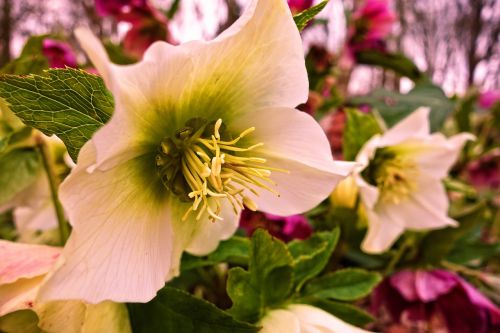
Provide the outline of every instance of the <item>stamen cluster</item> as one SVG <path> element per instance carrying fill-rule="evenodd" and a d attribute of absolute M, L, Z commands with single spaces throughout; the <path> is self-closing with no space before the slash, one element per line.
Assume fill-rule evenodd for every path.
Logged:
<path fill-rule="evenodd" d="M 407 156 L 398 153 L 390 148 L 378 148 L 374 157 L 370 164 L 362 173 L 365 180 L 371 184 L 378 187 L 380 194 L 380 201 L 397 204 L 406 199 L 417 187 L 416 180 L 419 174 L 418 168 L 415 162 Z"/>
<path fill-rule="evenodd" d="M 271 187 L 277 185 L 270 179 L 271 171 L 286 171 L 266 166 L 266 159 L 250 155 L 251 151 L 263 145 L 259 143 L 248 146 L 242 145 L 242 139 L 254 131 L 255 127 L 250 127 L 239 134 L 236 138 L 232 140 L 221 119 L 210 122 L 200 118 L 193 118 L 187 122 L 185 127 L 177 131 L 173 137 L 167 138 L 161 142 L 159 152 L 156 157 L 156 163 L 159 174 L 166 188 L 176 195 L 183 201 L 193 203 L 182 217 L 184 221 L 191 213 L 195 213 L 198 221 L 206 211 L 212 221 L 223 220 L 221 216 L 222 200 L 228 200 L 236 215 L 244 206 L 251 210 L 257 210 L 257 205 L 248 195 L 249 191 L 258 197 L 258 187 L 279 195 L 277 191 Z"/>

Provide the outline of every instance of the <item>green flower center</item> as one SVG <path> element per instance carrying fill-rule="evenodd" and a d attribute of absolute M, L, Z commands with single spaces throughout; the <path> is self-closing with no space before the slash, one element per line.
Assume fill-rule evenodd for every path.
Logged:
<path fill-rule="evenodd" d="M 187 121 L 184 127 L 176 131 L 175 135 L 166 138 L 161 142 L 156 159 L 157 170 L 165 187 L 184 202 L 193 202 L 183 217 L 183 221 L 192 213 L 196 214 L 197 221 L 207 212 L 211 220 L 222 220 L 221 214 L 222 200 L 227 200 L 233 208 L 235 214 L 245 206 L 252 211 L 257 209 L 256 203 L 248 196 L 248 192 L 258 195 L 258 189 L 264 189 L 279 195 L 277 191 L 271 187 L 277 185 L 270 179 L 271 171 L 285 171 L 266 166 L 266 159 L 251 155 L 253 150 L 264 145 L 260 143 L 249 145 L 244 145 L 242 140 L 254 131 L 254 127 L 248 128 L 233 139 L 221 119 L 210 121 L 200 118 L 194 118 Z"/>
<path fill-rule="evenodd" d="M 385 147 L 377 149 L 374 157 L 370 162 L 369 166 L 363 170 L 362 175 L 365 180 L 373 186 L 377 186 L 380 192 L 379 202 L 393 203 L 398 204 L 409 196 L 410 193 L 416 190 L 417 186 L 416 180 L 419 174 L 419 171 L 416 163 L 404 154 L 398 154 L 397 150 Z"/>

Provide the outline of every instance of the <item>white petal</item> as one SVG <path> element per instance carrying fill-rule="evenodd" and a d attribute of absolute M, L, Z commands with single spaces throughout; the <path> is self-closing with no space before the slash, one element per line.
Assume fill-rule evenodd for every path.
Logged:
<path fill-rule="evenodd" d="M 362 250 L 368 253 L 381 253 L 389 249 L 404 231 L 405 230 L 404 223 L 401 217 L 396 215 L 396 216 L 389 214 L 387 210 L 379 210 L 375 212 L 369 209 L 366 209 L 368 220 L 368 229 L 361 246 Z"/>
<path fill-rule="evenodd" d="M 440 181 L 432 179 L 421 179 L 417 186 L 418 190 L 411 194 L 411 197 L 407 200 L 402 201 L 399 205 L 392 205 L 387 207 L 387 211 L 391 210 L 393 215 L 399 215 L 405 222 L 406 228 L 416 230 L 423 230 L 441 228 L 449 226 L 458 226 L 457 222 L 448 217 L 449 200 L 444 187 Z"/>
<path fill-rule="evenodd" d="M 109 302 L 104 302 L 94 305 L 91 304 L 87 306 L 85 321 L 82 329 L 82 333 L 106 332 L 107 333 L 130 333 L 131 331 L 128 312 L 125 304 L 114 303 L 107 301 Z"/>
<path fill-rule="evenodd" d="M 356 163 L 333 160 L 327 138 L 319 125 L 310 115 L 294 109 L 282 108 L 274 108 L 270 109 L 261 109 L 241 117 L 234 122 L 240 131 L 254 125 L 255 131 L 252 135 L 257 142 L 262 142 L 265 146 L 254 150 L 255 156 L 265 157 L 269 166 L 286 170 L 290 173 L 272 172 L 271 179 L 277 183 L 276 190 L 280 193 L 279 197 L 265 190 L 259 190 L 259 196 L 254 198 L 260 210 L 282 216 L 297 214 L 312 208 L 326 198 L 333 190 L 336 184 L 348 175 L 354 167 Z"/>
<path fill-rule="evenodd" d="M 33 277 L 35 278 L 26 278 L 7 284 L 0 285 L 0 317 L 6 314 L 19 310 L 26 309 L 30 309 L 33 307 L 37 293 L 42 282 L 43 282 L 44 276 Z"/>
<path fill-rule="evenodd" d="M 14 282 L 20 279 L 36 277 L 47 273 L 56 261 L 61 251 L 61 248 L 49 246 L 16 243 L 3 240 L 0 240 L 0 285 Z"/>
<path fill-rule="evenodd" d="M 275 310 L 272 310 L 264 317 L 260 323 L 260 325 L 263 328 L 258 333 L 275 333 L 279 332 L 294 333 L 303 333 L 300 329 L 300 324 L 298 318 L 291 312 L 286 310 L 279 309 Z"/>
<path fill-rule="evenodd" d="M 86 307 L 84 303 L 77 301 L 56 301 L 36 305 L 35 310 L 39 318 L 38 326 L 45 332 L 56 333 L 82 333 L 82 327 L 85 321 Z"/>
<path fill-rule="evenodd" d="M 419 166 L 419 170 L 423 175 L 432 177 L 435 179 L 442 179 L 447 176 L 450 169 L 457 160 L 466 141 L 474 139 L 474 136 L 468 133 L 463 133 L 447 138 L 439 133 L 431 135 L 422 145 L 426 148 L 415 157 Z"/>
<path fill-rule="evenodd" d="M 215 250 L 221 240 L 225 240 L 231 237 L 236 231 L 239 225 L 240 209 L 236 214 L 233 210 L 232 206 L 225 200 L 222 204 L 221 212 L 220 216 L 224 219 L 221 221 L 217 221 L 213 222 L 206 216 L 198 221 L 195 220 L 194 215 L 196 214 L 192 214 L 192 218 L 183 223 L 191 223 L 196 225 L 195 231 L 191 240 L 186 250 L 188 252 L 195 255 L 207 255 Z"/>
<path fill-rule="evenodd" d="M 42 300 L 65 299 L 80 299 L 90 303 L 95 303 L 105 300 L 144 302 L 153 298 L 157 290 L 163 287 L 167 273 L 170 268 L 170 256 L 172 249 L 172 230 L 169 222 L 171 215 L 168 202 L 163 202 L 154 187 L 158 185 L 156 181 L 149 183 L 144 179 L 146 171 L 142 168 L 139 160 L 133 160 L 105 171 L 94 169 L 91 173 L 87 171 L 92 164 L 94 149 L 91 140 L 82 149 L 78 165 L 61 186 L 60 198 L 73 224 L 73 231 L 64 249 L 60 266 L 50 277 L 39 293 Z"/>
<path fill-rule="evenodd" d="M 187 120 L 201 115 L 211 119 L 234 117 L 240 112 L 248 112 L 256 107 L 271 106 L 295 106 L 307 100 L 308 85 L 301 40 L 286 2 L 282 0 L 253 0 L 238 21 L 215 40 L 208 42 L 192 42 L 175 47 L 163 42 L 157 42 L 146 51 L 143 61 L 133 65 L 121 66 L 111 64 L 103 48 L 88 30 L 77 30 L 77 36 L 81 44 L 104 77 L 107 85 L 114 95 L 116 110 L 109 124 L 95 134 L 98 165 L 116 157 L 114 153 L 121 152 L 118 156 L 134 157 L 134 151 L 152 142 L 158 143 L 169 132 L 182 127 Z M 114 160 L 102 168 L 111 167 L 121 160 Z"/>
<path fill-rule="evenodd" d="M 430 109 L 426 107 L 421 107 L 399 122 L 393 127 L 383 134 L 380 144 L 382 146 L 387 146 L 396 144 L 411 138 L 426 138 L 430 133 L 430 126 L 429 119 Z"/>
<path fill-rule="evenodd" d="M 310 305 L 298 304 L 293 304 L 287 308 L 298 317 L 302 327 L 312 327 L 317 328 L 320 332 L 335 333 L 366 333 L 370 332 L 349 324 L 337 318 L 323 310 Z"/>

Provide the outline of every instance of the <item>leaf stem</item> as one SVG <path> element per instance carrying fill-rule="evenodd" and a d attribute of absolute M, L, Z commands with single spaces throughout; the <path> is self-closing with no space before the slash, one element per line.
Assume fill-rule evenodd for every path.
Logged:
<path fill-rule="evenodd" d="M 60 236 L 60 244 L 64 245 L 69 236 L 69 226 L 67 222 L 65 217 L 63 208 L 58 198 L 58 187 L 59 183 L 55 173 L 50 151 L 48 146 L 46 142 L 42 136 L 38 135 L 36 138 L 37 145 L 47 177 L 49 184 L 51 195 L 51 199 L 55 210 L 58 223 L 58 227 Z"/>

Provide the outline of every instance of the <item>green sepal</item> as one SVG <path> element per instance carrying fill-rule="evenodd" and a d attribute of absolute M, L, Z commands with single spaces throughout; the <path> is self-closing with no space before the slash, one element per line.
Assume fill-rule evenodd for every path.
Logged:
<path fill-rule="evenodd" d="M 302 31 L 309 22 L 310 21 L 318 14 L 319 14 L 327 4 L 329 0 L 324 0 L 318 4 L 309 8 L 294 16 L 293 18 L 297 27 L 299 31 Z"/>

